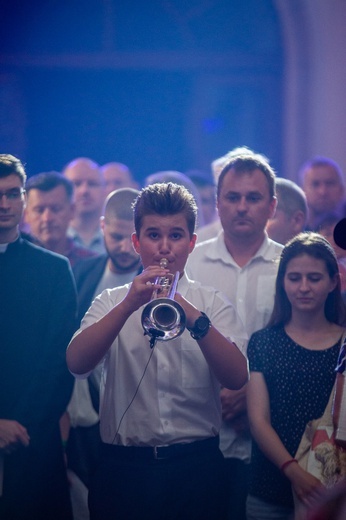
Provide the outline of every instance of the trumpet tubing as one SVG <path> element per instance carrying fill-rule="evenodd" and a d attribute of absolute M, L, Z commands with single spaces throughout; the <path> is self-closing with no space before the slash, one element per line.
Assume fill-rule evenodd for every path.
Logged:
<path fill-rule="evenodd" d="M 142 313 L 142 324 L 145 335 L 149 335 L 152 339 L 152 347 L 156 340 L 163 341 L 167 341 L 181 335 L 185 328 L 186 318 L 183 308 L 174 299 L 179 279 L 180 273 L 176 272 L 174 276 L 170 273 L 163 277 L 157 277 L 155 281 L 155 285 L 160 285 L 160 287 L 154 291 L 151 301 L 145 307 Z M 168 263 L 167 259 L 162 259 L 160 263 L 160 267 L 166 267 Z"/>

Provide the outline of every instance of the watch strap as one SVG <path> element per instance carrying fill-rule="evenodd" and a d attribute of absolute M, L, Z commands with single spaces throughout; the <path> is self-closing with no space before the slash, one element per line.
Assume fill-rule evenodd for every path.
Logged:
<path fill-rule="evenodd" d="M 194 326 L 188 329 L 192 338 L 196 340 L 202 339 L 208 332 L 211 325 L 210 319 L 208 317 L 203 311 L 199 311 L 201 312 L 201 316 L 196 320 Z M 202 330 L 198 327 L 198 321 L 201 317 L 205 318 L 207 321 L 206 327 Z"/>

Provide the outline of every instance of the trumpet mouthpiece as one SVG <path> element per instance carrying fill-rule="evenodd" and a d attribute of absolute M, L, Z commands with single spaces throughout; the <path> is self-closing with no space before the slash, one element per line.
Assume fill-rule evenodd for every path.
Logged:
<path fill-rule="evenodd" d="M 162 258 L 160 261 L 160 267 L 163 268 L 167 268 L 168 262 L 168 261 L 166 258 Z"/>

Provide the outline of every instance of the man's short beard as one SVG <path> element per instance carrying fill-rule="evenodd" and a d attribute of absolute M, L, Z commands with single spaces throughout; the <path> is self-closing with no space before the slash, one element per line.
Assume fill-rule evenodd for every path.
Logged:
<path fill-rule="evenodd" d="M 135 271 L 137 267 L 138 269 L 140 264 L 140 260 L 136 258 L 136 259 L 133 260 L 133 262 L 125 267 L 117 262 L 115 258 L 114 260 L 110 255 L 109 257 L 111 262 L 115 269 L 117 273 L 125 273 L 133 271 Z"/>

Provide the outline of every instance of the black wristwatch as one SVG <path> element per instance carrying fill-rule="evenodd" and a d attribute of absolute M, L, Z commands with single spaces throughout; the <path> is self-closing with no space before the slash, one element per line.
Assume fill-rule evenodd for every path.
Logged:
<path fill-rule="evenodd" d="M 209 330 L 210 326 L 211 328 L 211 323 L 208 317 L 205 313 L 201 311 L 201 316 L 197 318 L 192 328 L 187 327 L 193 339 L 197 340 L 201 339 L 206 335 Z"/>

